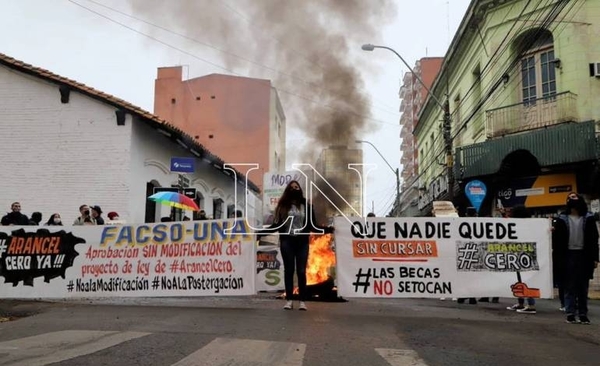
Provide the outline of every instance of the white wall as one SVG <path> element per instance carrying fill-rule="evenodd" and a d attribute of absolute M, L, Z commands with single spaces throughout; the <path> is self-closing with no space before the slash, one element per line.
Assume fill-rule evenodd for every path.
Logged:
<path fill-rule="evenodd" d="M 170 157 L 196 157 L 183 148 L 141 121 L 135 121 L 133 130 L 131 164 L 131 191 L 129 203 L 131 214 L 130 222 L 144 222 L 146 203 L 146 183 L 155 179 L 163 187 L 168 187 L 177 183 L 178 173 L 170 173 Z M 227 206 L 234 203 L 234 182 L 233 178 L 225 174 L 202 159 L 196 158 L 196 173 L 188 175 L 192 182 L 191 186 L 197 189 L 204 197 L 204 204 L 201 208 L 210 216 L 213 211 L 213 199 L 220 198 L 224 201 L 223 208 L 225 219 L 227 214 Z M 244 194 L 244 187 L 238 184 L 238 203 L 235 208 L 243 210 Z M 158 218 L 169 215 L 170 209 L 164 206 L 157 205 Z M 191 218 L 191 212 L 185 213 Z"/>
<path fill-rule="evenodd" d="M 33 211 L 41 211 L 45 222 L 54 211 L 60 213 L 65 223 L 71 223 L 79 215 L 78 208 L 81 204 L 99 204 L 105 212 L 118 211 L 126 220 L 128 216 L 130 138 L 131 134 L 131 117 L 127 117 L 125 126 L 117 126 L 115 112 L 116 108 L 72 91 L 69 104 L 61 104 L 58 86 L 0 65 L 0 154 L 2 161 L 2 177 L 0 181 L 0 213 L 9 212 L 12 201 L 21 201 L 22 212 L 30 216 Z"/>

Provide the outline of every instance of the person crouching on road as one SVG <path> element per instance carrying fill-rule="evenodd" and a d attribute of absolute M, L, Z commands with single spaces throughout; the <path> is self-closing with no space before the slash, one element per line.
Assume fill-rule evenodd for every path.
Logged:
<path fill-rule="evenodd" d="M 266 229 L 259 231 L 258 235 L 264 235 L 268 233 L 279 232 L 280 247 L 284 265 L 284 278 L 286 299 L 285 310 L 293 310 L 293 278 L 296 271 L 298 282 L 300 302 L 299 309 L 306 311 L 307 290 L 306 267 L 308 262 L 310 234 L 322 232 L 329 233 L 334 232 L 332 227 L 322 227 L 314 225 L 315 215 L 314 209 L 304 196 L 300 184 L 296 181 L 290 181 L 281 196 L 275 210 L 273 224 Z"/>
<path fill-rule="evenodd" d="M 595 216 L 589 212 L 583 197 L 573 192 L 567 196 L 567 210 L 553 221 L 553 248 L 555 252 L 559 267 L 564 269 L 563 277 L 565 281 L 565 304 L 568 323 L 577 323 L 575 316 L 579 315 L 579 322 L 583 324 L 591 324 L 588 315 L 588 300 L 589 280 L 593 278 L 593 273 L 599 262 L 599 247 L 598 242 L 599 236 Z"/>

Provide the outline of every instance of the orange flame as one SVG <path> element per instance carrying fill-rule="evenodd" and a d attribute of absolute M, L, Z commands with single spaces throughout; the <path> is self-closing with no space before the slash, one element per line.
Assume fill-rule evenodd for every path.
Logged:
<path fill-rule="evenodd" d="M 323 235 L 311 235 L 310 241 L 308 262 L 306 270 L 307 278 L 307 285 L 312 285 L 324 282 L 330 277 L 331 270 L 335 268 L 336 261 L 335 254 L 332 247 L 333 234 L 327 234 Z"/>

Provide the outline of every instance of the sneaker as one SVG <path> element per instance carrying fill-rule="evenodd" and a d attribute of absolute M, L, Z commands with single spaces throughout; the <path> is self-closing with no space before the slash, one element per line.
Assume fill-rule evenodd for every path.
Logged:
<path fill-rule="evenodd" d="M 580 323 L 586 325 L 592 324 L 591 323 L 588 317 L 584 315 L 580 316 L 579 317 Z"/>
<path fill-rule="evenodd" d="M 305 303 L 306 302 L 301 301 L 299 304 L 299 310 L 303 311 L 307 311 L 307 307 Z"/>
<path fill-rule="evenodd" d="M 292 310 L 293 308 L 293 303 L 290 299 L 290 301 L 287 301 L 284 307 L 285 310 Z"/>
<path fill-rule="evenodd" d="M 517 310 L 521 310 L 525 308 L 524 306 L 517 303 L 518 304 L 515 304 L 511 306 L 506 308 L 508 310 L 514 311 Z"/>
<path fill-rule="evenodd" d="M 577 321 L 574 315 L 568 315 L 566 319 L 566 322 L 572 324 L 576 324 L 577 322 Z"/>
<path fill-rule="evenodd" d="M 516 311 L 517 313 L 528 314 L 536 314 L 536 310 L 534 307 L 526 306 L 525 307 L 521 309 L 517 309 Z"/>
<path fill-rule="evenodd" d="M 565 312 L 565 310 L 566 310 L 564 306 L 562 306 L 558 309 L 560 310 L 558 311 Z"/>

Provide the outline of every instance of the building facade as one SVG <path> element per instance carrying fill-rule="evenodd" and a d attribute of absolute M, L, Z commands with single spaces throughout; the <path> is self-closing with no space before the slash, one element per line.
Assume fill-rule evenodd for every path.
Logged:
<path fill-rule="evenodd" d="M 83 204 L 101 206 L 104 212 L 116 211 L 128 223 L 156 222 L 173 214 L 169 207 L 154 204 L 146 198 L 153 193 L 155 187 L 169 188 L 184 181 L 184 185 L 197 190 L 196 201 L 213 218 L 226 218 L 229 210 L 244 209 L 246 193 L 241 172 L 224 170 L 223 160 L 209 151 L 190 136 L 148 112 L 115 97 L 52 73 L 0 54 L 0 153 L 4 158 L 5 178 L 0 180 L 0 204 L 8 211 L 12 202 L 19 201 L 28 217 L 33 211 L 41 212 L 45 221 L 54 213 L 60 213 L 66 226 L 79 216 L 78 207 Z M 184 176 L 171 172 L 171 157 L 189 157 L 195 159 L 195 172 Z M 254 211 L 262 206 L 256 200 L 259 191 L 257 185 L 251 184 L 248 190 L 250 194 L 248 216 L 261 217 Z M 192 212 L 184 212 L 189 218 Z M 238 183 L 232 178 L 237 175 Z"/>
<path fill-rule="evenodd" d="M 441 70 L 433 86 L 433 92 L 438 98 L 449 102 L 451 117 L 450 133 L 453 151 L 453 168 L 450 173 L 444 165 L 443 109 L 431 98 L 427 99 L 415 131 L 419 153 L 419 183 L 422 195 L 432 195 L 431 188 L 448 186 L 448 177 L 455 178 L 455 185 L 443 196 L 452 198 L 462 213 L 469 204 L 463 192 L 465 184 L 474 179 L 483 181 L 489 190 L 479 215 L 498 215 L 500 210 L 521 202 L 531 208 L 536 216 L 554 215 L 560 210 L 569 191 L 578 191 L 591 200 L 598 197 L 600 188 L 598 125 L 600 105 L 594 101 L 600 90 L 600 71 L 596 65 L 600 59 L 600 46 L 593 38 L 600 29 L 600 2 L 486 1 L 472 1 L 448 52 Z M 423 205 L 422 211 L 430 211 L 430 205 Z"/>
<path fill-rule="evenodd" d="M 262 178 L 265 173 L 271 171 L 284 171 L 286 162 L 286 117 L 276 89 L 266 80 L 218 74 L 214 74 L 183 81 L 182 66 L 159 68 L 155 86 L 155 98 L 154 113 L 195 138 L 201 144 L 221 157 L 228 163 L 259 164 L 259 169 L 249 172 L 249 177 L 262 188 Z M 241 172 L 246 173 L 249 168 L 238 166 Z"/>
<path fill-rule="evenodd" d="M 439 57 L 427 57 L 419 59 L 413 68 L 413 72 L 408 72 L 404 74 L 403 81 L 399 95 L 401 100 L 400 111 L 402 114 L 400 119 L 401 131 L 400 136 L 402 140 L 400 149 L 402 154 L 401 161 L 402 166 L 401 179 L 402 180 L 400 206 L 399 216 L 414 216 L 418 215 L 418 182 L 417 178 L 418 172 L 418 152 L 417 145 L 414 138 L 413 131 L 417 124 L 419 112 L 427 96 L 427 91 L 431 86 L 441 66 L 443 58 Z M 425 84 L 426 88 L 421 83 L 419 79 Z"/>
<path fill-rule="evenodd" d="M 515 1 L 473 0 L 446 55 L 441 72 L 434 83 L 432 93 L 449 104 L 451 116 L 449 139 L 444 138 L 443 111 L 430 96 L 421 112 L 415 134 L 419 151 L 419 183 L 422 196 L 432 195 L 430 187 L 450 186 L 443 198 L 452 199 L 462 216 L 470 204 L 464 193 L 465 185 L 472 180 L 483 181 L 488 188 L 479 216 L 495 216 L 517 204 L 525 204 L 537 218 L 552 216 L 563 210 L 569 191 L 578 191 L 597 211 L 600 192 L 600 104 L 596 102 L 600 91 L 600 45 L 596 40 L 600 27 L 600 1 Z M 452 146 L 452 170 L 446 169 L 444 164 L 445 144 L 449 140 Z M 421 207 L 424 214 L 431 210 L 430 204 Z M 600 285 L 597 274 L 596 286 Z M 452 177 L 454 184 L 448 183 Z"/>

